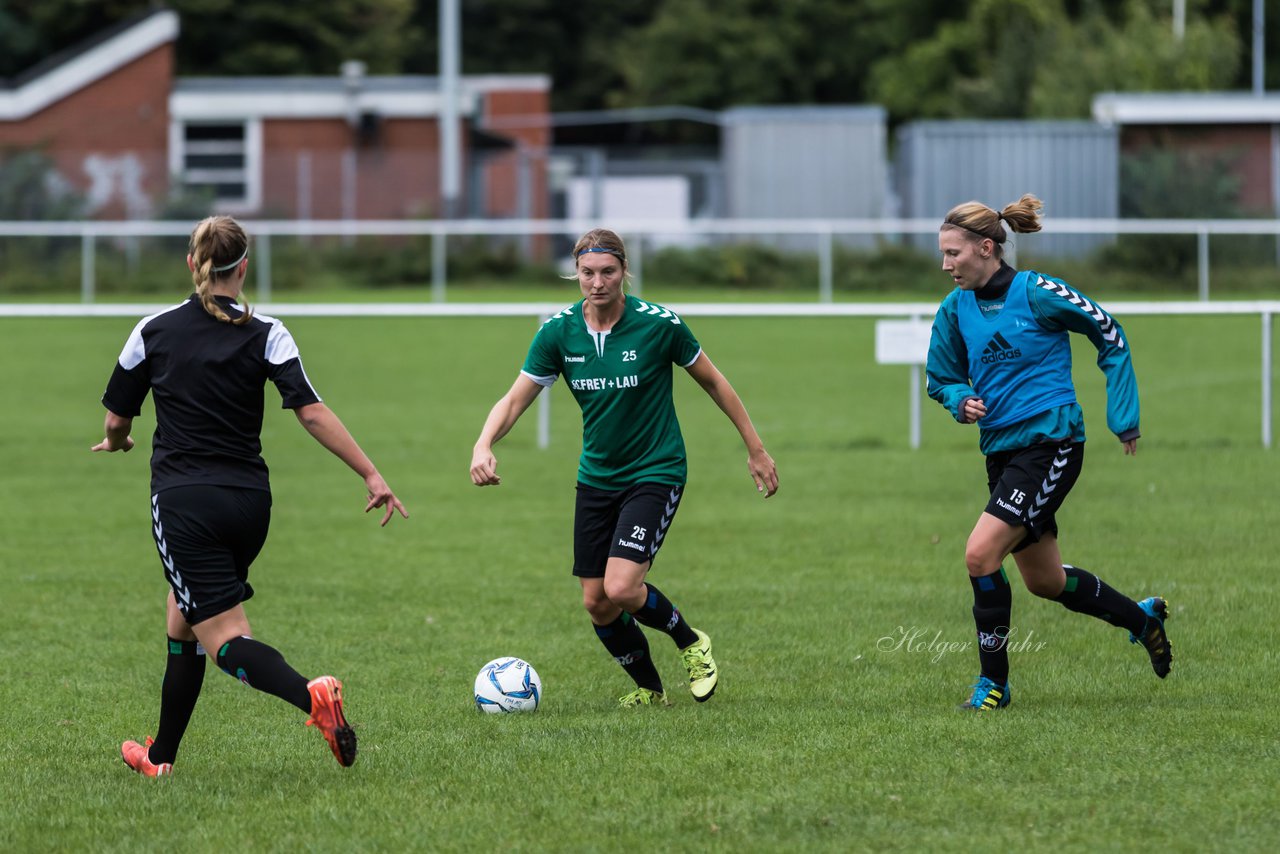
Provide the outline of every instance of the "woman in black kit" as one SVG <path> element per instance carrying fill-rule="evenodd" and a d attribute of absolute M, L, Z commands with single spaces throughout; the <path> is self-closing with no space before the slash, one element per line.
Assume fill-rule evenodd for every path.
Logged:
<path fill-rule="evenodd" d="M 341 682 L 329 675 L 309 680 L 295 671 L 275 649 L 254 639 L 242 603 L 254 594 L 247 582 L 249 567 L 266 541 L 272 498 L 260 441 L 266 381 L 275 383 L 283 402 L 312 436 L 364 479 L 369 509 L 384 508 L 383 526 L 397 510 L 407 519 L 406 509 L 336 415 L 320 399 L 305 374 L 294 340 L 281 322 L 238 304 L 248 267 L 248 237 L 238 222 L 224 215 L 202 220 L 192 232 L 187 260 L 197 290 L 185 302 L 139 321 L 125 344 L 101 402 L 106 406 L 105 437 L 92 451 L 130 451 L 132 423 L 149 391 L 153 393 L 157 421 L 151 461 L 151 517 L 153 534 L 170 589 L 167 601 L 168 654 L 157 735 L 143 744 L 128 740 L 120 747 L 123 760 L 132 770 L 147 776 L 168 775 L 201 690 L 207 652 L 224 671 L 251 686 L 285 699 L 309 715 L 307 725 L 319 728 L 341 766 L 350 766 L 356 758 L 356 735 L 344 718 Z"/>

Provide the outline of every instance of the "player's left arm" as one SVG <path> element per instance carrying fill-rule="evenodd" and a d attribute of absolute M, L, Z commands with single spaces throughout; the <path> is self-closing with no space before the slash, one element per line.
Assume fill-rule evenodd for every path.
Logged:
<path fill-rule="evenodd" d="M 397 510 L 403 518 L 408 518 L 408 513 L 402 502 L 395 495 L 371 460 L 359 445 L 336 414 L 323 402 L 315 401 L 293 409 L 298 421 L 316 441 L 344 462 L 365 481 L 368 501 L 365 512 L 378 508 L 386 508 L 379 525 L 385 526 Z"/>
<path fill-rule="evenodd" d="M 1046 279 L 1042 284 L 1031 288 L 1033 312 L 1042 327 L 1049 329 L 1064 329 L 1085 335 L 1098 351 L 1097 365 L 1106 377 L 1108 403 L 1107 412 L 1108 427 L 1120 439 L 1126 454 L 1136 453 L 1136 443 L 1140 435 L 1139 423 L 1140 411 L 1138 388 L 1128 338 L 1121 324 L 1099 305 L 1072 287 L 1060 281 Z"/>
<path fill-rule="evenodd" d="M 728 417 L 738 431 L 749 453 L 748 468 L 759 492 L 765 492 L 766 499 L 775 494 L 778 488 L 778 477 L 775 463 L 766 450 L 739 396 L 726 378 L 714 365 L 704 352 L 699 352 L 695 360 L 685 369 Z"/>

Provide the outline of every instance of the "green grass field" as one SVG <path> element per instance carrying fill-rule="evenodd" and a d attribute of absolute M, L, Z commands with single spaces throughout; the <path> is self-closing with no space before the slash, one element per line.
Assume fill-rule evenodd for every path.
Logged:
<path fill-rule="evenodd" d="M 676 703 L 670 710 L 619 711 L 612 704 L 630 685 L 593 636 L 568 567 L 579 414 L 564 388 L 553 388 L 551 448 L 536 448 L 533 411 L 497 449 L 503 486 L 479 491 L 467 479 L 471 445 L 491 404 L 512 382 L 535 327 L 531 320 L 287 318 L 313 380 L 411 509 L 384 530 L 364 515 L 360 481 L 270 402 L 264 441 L 276 496 L 272 535 L 251 576 L 259 595 L 247 606 L 256 633 L 306 675 L 340 675 L 362 749 L 356 766 L 342 770 L 296 711 L 211 669 L 172 779 L 141 779 L 119 762 L 118 743 L 154 732 L 164 660 L 163 577 L 148 530 L 149 407 L 135 425 L 139 447 L 129 455 L 90 454 L 103 420 L 98 399 L 133 319 L 0 320 L 10 411 L 0 442 L 5 468 L 0 545 L 0 707 L 6 711 L 0 850 L 602 851 L 607 850 L 1265 850 L 1277 843 L 1277 673 L 1276 497 L 1280 452 L 1260 448 L 1258 319 L 1130 318 L 1126 323 L 1141 381 L 1144 437 L 1137 458 L 1125 458 L 1105 428 L 1103 380 L 1087 343 L 1076 350 L 1077 380 L 1091 430 L 1084 475 L 1060 515 L 1064 555 L 1135 598 L 1158 593 L 1171 600 L 1174 673 L 1161 682 L 1123 632 L 1031 596 L 1015 581 L 1014 629 L 1031 643 L 1013 654 L 1013 705 L 982 718 L 954 712 L 977 671 L 962 545 L 986 498 L 976 434 L 926 399 L 922 449 L 907 448 L 907 368 L 874 365 L 871 320 L 695 319 L 694 332 L 741 393 L 780 468 L 782 491 L 766 503 L 753 491 L 734 429 L 688 378 L 677 377 L 678 405 L 691 459 L 688 495 L 652 578 L 714 641 L 723 681 L 713 701 L 698 706 L 683 688 L 674 645 L 650 632 L 653 651 Z M 528 658 L 544 677 L 545 705 L 534 715 L 499 718 L 476 713 L 469 692 L 480 664 L 506 654 Z"/>

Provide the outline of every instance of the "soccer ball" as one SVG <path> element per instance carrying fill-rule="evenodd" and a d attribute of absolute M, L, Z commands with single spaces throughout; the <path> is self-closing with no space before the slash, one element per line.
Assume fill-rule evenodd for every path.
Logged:
<path fill-rule="evenodd" d="M 488 662 L 480 670 L 474 682 L 474 692 L 476 707 L 487 713 L 531 712 L 538 708 L 542 694 L 541 680 L 533 667 L 521 659 L 513 657 L 501 657 Z"/>

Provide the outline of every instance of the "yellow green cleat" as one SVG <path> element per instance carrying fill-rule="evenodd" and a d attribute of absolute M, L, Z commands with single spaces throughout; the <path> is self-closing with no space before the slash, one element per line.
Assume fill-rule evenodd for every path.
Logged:
<path fill-rule="evenodd" d="M 623 708 L 631 708 L 643 706 L 671 706 L 670 701 L 666 698 L 665 693 L 644 688 L 639 688 L 619 699 L 619 706 Z"/>
<path fill-rule="evenodd" d="M 699 629 L 693 629 L 699 640 L 681 651 L 682 662 L 689 673 L 690 690 L 697 702 L 704 702 L 710 698 L 717 687 L 718 671 L 715 661 L 711 654 L 711 638 Z"/>

